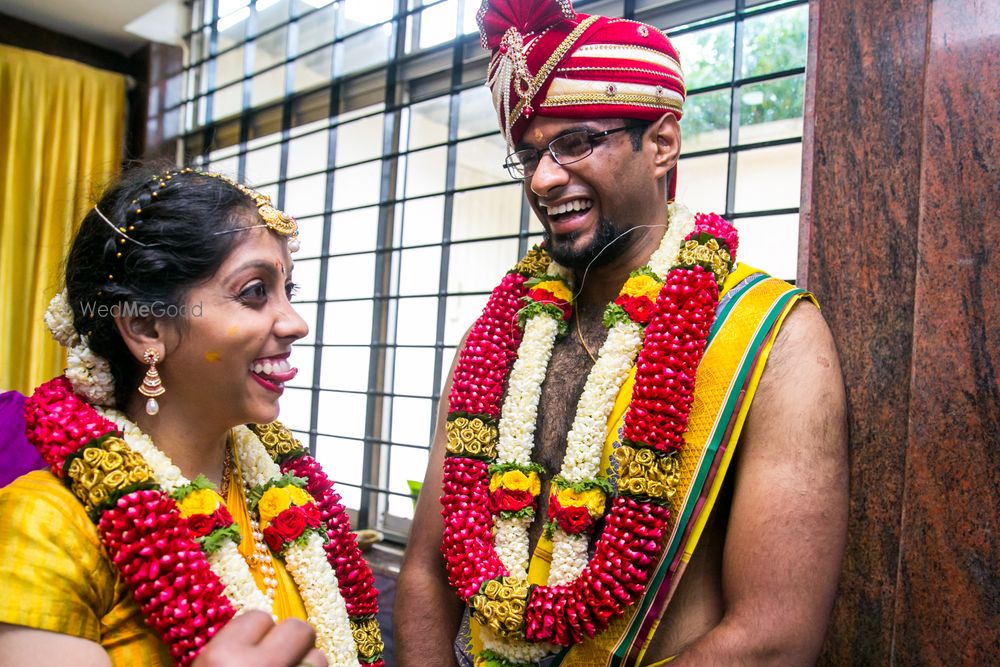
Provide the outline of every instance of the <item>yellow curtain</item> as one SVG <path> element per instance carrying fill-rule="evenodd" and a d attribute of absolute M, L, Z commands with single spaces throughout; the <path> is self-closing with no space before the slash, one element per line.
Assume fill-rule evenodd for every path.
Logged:
<path fill-rule="evenodd" d="M 66 355 L 50 336 L 42 317 L 52 296 L 61 288 L 63 260 L 78 224 L 100 190 L 117 173 L 122 155 L 125 121 L 125 77 L 31 51 L 0 45 L 0 391 L 14 389 L 26 393 L 42 382 L 63 371 Z"/>

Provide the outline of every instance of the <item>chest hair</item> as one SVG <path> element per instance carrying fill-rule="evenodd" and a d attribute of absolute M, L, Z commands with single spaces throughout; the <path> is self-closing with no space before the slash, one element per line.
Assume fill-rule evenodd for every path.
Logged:
<path fill-rule="evenodd" d="M 543 476 L 538 512 L 530 532 L 530 542 L 532 551 L 547 518 L 547 509 L 550 481 L 560 471 L 566 448 L 566 439 L 575 418 L 577 406 L 593 362 L 581 344 L 571 319 L 569 333 L 555 344 L 541 392 L 536 423 L 535 446 L 532 459 L 543 466 L 546 472 Z M 599 322 L 584 323 L 583 330 L 585 339 L 592 353 L 596 354 L 607 332 Z"/>

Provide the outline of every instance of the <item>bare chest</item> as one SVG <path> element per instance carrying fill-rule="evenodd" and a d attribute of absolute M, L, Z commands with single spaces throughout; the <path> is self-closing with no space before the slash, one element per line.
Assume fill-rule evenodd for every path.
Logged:
<path fill-rule="evenodd" d="M 533 460 L 543 466 L 545 470 L 542 482 L 542 492 L 539 500 L 540 506 L 530 535 L 532 550 L 545 521 L 550 480 L 560 472 L 566 449 L 566 439 L 575 419 L 577 406 L 593 362 L 581 344 L 575 330 L 571 329 L 568 335 L 556 343 L 542 387 L 537 416 Z M 605 334 L 604 328 L 594 331 L 587 331 L 586 339 L 593 353 Z"/>

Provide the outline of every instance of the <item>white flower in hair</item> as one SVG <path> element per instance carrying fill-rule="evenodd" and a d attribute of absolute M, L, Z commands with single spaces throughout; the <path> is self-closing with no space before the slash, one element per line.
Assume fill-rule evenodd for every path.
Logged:
<path fill-rule="evenodd" d="M 94 405 L 105 406 L 113 405 L 114 393 L 114 381 L 108 362 L 103 358 L 96 354 L 89 348 L 86 337 L 80 337 L 80 343 L 69 348 L 65 375 L 70 382 L 75 392 L 83 396 Z"/>
<path fill-rule="evenodd" d="M 77 333 L 74 324 L 74 315 L 69 303 L 68 292 L 64 289 L 52 298 L 43 319 L 55 339 L 61 346 L 68 348 L 66 376 L 75 392 L 83 396 L 90 402 L 96 405 L 108 406 L 113 404 L 114 392 L 114 381 L 107 361 L 90 350 L 87 339 Z"/>
<path fill-rule="evenodd" d="M 74 316 L 70 306 L 67 291 L 64 289 L 56 294 L 52 299 L 44 315 L 44 321 L 55 339 L 62 347 L 70 347 L 75 345 L 80 341 L 74 326 Z"/>

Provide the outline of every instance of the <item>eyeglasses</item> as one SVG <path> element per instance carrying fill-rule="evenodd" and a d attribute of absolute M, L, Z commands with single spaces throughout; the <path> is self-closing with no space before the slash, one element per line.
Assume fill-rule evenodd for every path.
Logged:
<path fill-rule="evenodd" d="M 523 149 L 509 154 L 506 161 L 503 165 L 513 179 L 518 180 L 531 178 L 536 170 L 542 156 L 547 151 L 558 165 L 565 166 L 579 161 L 589 156 L 593 151 L 595 142 L 617 132 L 644 126 L 633 124 L 596 132 L 582 130 L 568 133 L 558 137 L 549 143 L 545 149 Z"/>

